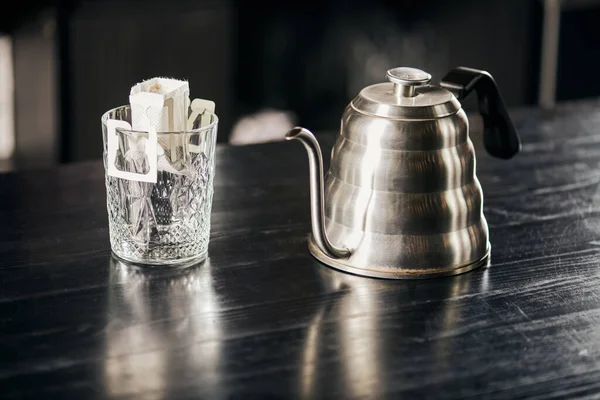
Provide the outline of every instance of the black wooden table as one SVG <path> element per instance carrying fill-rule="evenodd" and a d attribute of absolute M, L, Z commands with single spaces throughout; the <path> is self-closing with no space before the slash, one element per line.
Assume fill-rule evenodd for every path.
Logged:
<path fill-rule="evenodd" d="M 0 175 L 0 396 L 7 398 L 138 398 L 161 399 L 192 398 L 238 399 L 337 398 L 554 398 L 600 396 L 600 101 L 565 104 L 549 115 L 536 110 L 516 110 L 513 115 L 524 142 L 523 153 L 511 161 L 494 160 L 478 149 L 477 173 L 485 192 L 485 211 L 491 231 L 492 266 L 459 276 L 420 281 L 389 281 L 357 277 L 332 270 L 313 260 L 306 249 L 309 224 L 308 166 L 305 151 L 298 142 L 219 148 L 209 260 L 205 265 L 177 272 L 133 271 L 110 258 L 102 164 L 98 162 L 62 166 L 56 169 Z M 323 147 L 331 147 L 330 136 Z"/>

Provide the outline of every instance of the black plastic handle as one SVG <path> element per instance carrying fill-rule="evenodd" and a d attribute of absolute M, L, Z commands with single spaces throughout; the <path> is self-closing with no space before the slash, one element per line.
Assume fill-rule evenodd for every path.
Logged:
<path fill-rule="evenodd" d="M 484 133 L 484 144 L 487 151 L 494 157 L 506 159 L 510 159 L 520 151 L 521 143 L 517 132 L 509 116 L 499 90 L 494 79 L 488 72 L 464 67 L 457 67 L 448 73 L 442 80 L 439 85 L 450 91 L 460 100 L 466 97 L 474 90 L 477 94 L 479 111 L 483 119 Z"/>

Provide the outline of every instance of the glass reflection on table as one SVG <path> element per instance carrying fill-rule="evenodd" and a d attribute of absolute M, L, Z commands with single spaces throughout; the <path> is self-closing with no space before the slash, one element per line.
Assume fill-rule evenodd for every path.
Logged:
<path fill-rule="evenodd" d="M 109 396 L 123 396 L 143 393 L 154 398 L 169 398 L 169 386 L 184 377 L 193 376 L 193 381 L 206 388 L 211 387 L 218 388 L 220 373 L 221 331 L 216 294 L 213 289 L 210 260 L 199 266 L 181 270 L 167 269 L 163 270 L 136 268 L 111 257 L 108 325 L 106 329 L 106 360 L 104 368 L 105 386 Z"/>

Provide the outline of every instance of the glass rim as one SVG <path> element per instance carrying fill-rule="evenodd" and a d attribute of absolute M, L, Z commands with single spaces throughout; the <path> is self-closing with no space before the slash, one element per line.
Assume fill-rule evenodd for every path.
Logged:
<path fill-rule="evenodd" d="M 180 134 L 194 134 L 201 133 L 207 131 L 212 130 L 213 127 L 217 126 L 219 120 L 216 113 L 208 113 L 213 117 L 213 121 L 209 125 L 202 127 L 194 129 L 177 131 L 157 131 L 157 135 Z M 108 120 L 109 114 L 123 108 L 130 108 L 129 104 L 118 106 L 108 110 L 102 115 L 101 120 L 102 123 L 105 127 Z M 147 131 L 139 130 L 117 128 L 117 130 L 124 133 L 133 134 L 141 134 L 148 133 Z"/>

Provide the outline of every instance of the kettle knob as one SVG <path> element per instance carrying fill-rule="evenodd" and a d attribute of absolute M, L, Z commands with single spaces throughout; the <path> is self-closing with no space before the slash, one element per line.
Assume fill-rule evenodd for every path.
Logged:
<path fill-rule="evenodd" d="M 431 74 L 416 68 L 404 67 L 397 67 L 387 71 L 386 76 L 387 79 L 394 84 L 394 92 L 399 97 L 415 97 L 415 88 L 418 86 L 425 85 L 431 81 Z"/>

